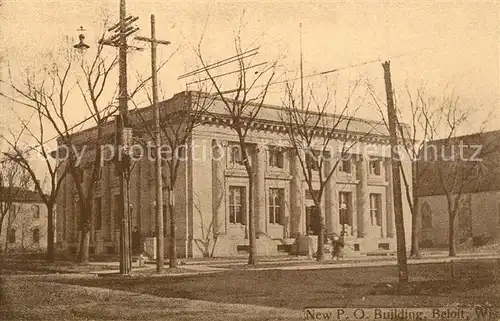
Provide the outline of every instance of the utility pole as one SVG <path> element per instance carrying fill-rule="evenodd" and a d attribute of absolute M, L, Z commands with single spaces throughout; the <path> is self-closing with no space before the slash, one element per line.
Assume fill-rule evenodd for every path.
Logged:
<path fill-rule="evenodd" d="M 127 103 L 128 99 L 127 80 L 127 37 L 140 29 L 130 25 L 138 19 L 138 17 L 126 16 L 126 0 L 120 0 L 120 21 L 107 31 L 115 31 L 114 35 L 107 39 L 100 39 L 101 44 L 113 46 L 119 48 L 119 115 L 116 119 L 116 143 L 117 153 L 115 153 L 116 166 L 119 174 L 119 200 L 118 209 L 121 218 L 120 227 L 120 274 L 130 274 L 132 266 L 131 241 L 131 219 L 130 214 L 128 186 L 129 170 L 129 158 L 127 149 L 131 145 L 132 135 L 132 130 L 128 126 L 128 110 Z"/>
<path fill-rule="evenodd" d="M 302 24 L 301 22 L 299 26 L 300 28 L 300 80 L 301 100 L 301 109 L 304 110 L 304 90 L 303 85 L 304 87 L 303 80 L 303 62 L 302 43 Z"/>
<path fill-rule="evenodd" d="M 382 64 L 384 71 L 385 86 L 386 90 L 388 115 L 389 130 L 391 150 L 393 186 L 393 195 L 395 218 L 397 249 L 398 275 L 400 284 L 404 284 L 408 282 L 408 274 L 405 236 L 403 212 L 400 173 L 400 158 L 397 150 L 398 146 L 397 129 L 397 117 L 394 105 L 392 85 L 390 69 L 390 62 L 388 60 Z"/>
<path fill-rule="evenodd" d="M 156 209 L 156 218 L 157 250 L 156 271 L 161 272 L 164 265 L 164 227 L 163 216 L 162 173 L 161 150 L 160 112 L 158 102 L 158 90 L 157 77 L 156 56 L 157 44 L 162 44 L 167 45 L 171 43 L 168 41 L 157 40 L 155 34 L 155 17 L 152 13 L 151 18 L 151 38 L 141 37 L 135 37 L 135 39 L 151 43 L 151 60 L 152 82 L 152 90 L 154 113 L 154 118 L 155 128 L 154 132 L 155 136 L 155 152 L 156 156 L 155 160 L 156 174 Z"/>

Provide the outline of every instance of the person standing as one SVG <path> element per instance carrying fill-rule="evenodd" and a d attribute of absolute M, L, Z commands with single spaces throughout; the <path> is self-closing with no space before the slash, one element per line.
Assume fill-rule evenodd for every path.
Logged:
<path fill-rule="evenodd" d="M 343 250 L 344 244 L 343 242 L 338 235 L 334 234 L 332 238 L 332 260 L 338 260 L 338 259 L 343 257 Z"/>

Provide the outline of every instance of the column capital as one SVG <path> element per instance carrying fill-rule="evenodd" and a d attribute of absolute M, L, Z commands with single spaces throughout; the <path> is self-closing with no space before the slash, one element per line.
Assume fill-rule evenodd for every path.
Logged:
<path fill-rule="evenodd" d="M 228 147 L 226 146 L 228 146 L 228 142 L 227 140 L 213 139 L 212 140 L 212 146 Z"/>
<path fill-rule="evenodd" d="M 256 147 L 256 149 L 255 147 L 257 153 L 265 152 L 269 150 L 269 146 L 266 144 L 258 143 Z"/>

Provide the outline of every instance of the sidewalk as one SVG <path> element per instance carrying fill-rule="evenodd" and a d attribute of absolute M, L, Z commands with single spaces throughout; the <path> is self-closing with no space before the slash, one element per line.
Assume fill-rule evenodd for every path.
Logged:
<path fill-rule="evenodd" d="M 178 259 L 178 268 L 171 270 L 166 264 L 164 271 L 160 275 L 193 275 L 222 272 L 230 270 L 268 270 L 323 269 L 353 267 L 386 266 L 396 265 L 397 259 L 395 255 L 374 256 L 360 255 L 349 256 L 346 261 L 331 261 L 329 254 L 326 254 L 326 261 L 319 263 L 313 258 L 302 256 L 268 256 L 259 258 L 259 266 L 247 266 L 248 259 L 246 255 L 237 257 L 227 258 L 183 259 Z M 12 259 L 4 262 L 3 271 L 10 275 L 31 273 L 46 274 L 68 274 L 109 275 L 119 273 L 119 262 L 93 262 L 83 265 L 68 261 L 57 261 L 53 263 L 48 263 L 41 260 L 20 260 Z M 408 264 L 444 263 L 461 260 L 492 259 L 498 259 L 500 265 L 500 253 L 468 252 L 459 253 L 456 257 L 448 257 L 446 251 L 435 251 L 429 252 L 423 251 L 421 259 L 408 259 Z M 136 261 L 132 266 L 132 275 L 156 275 L 155 261 L 151 261 L 140 267 Z"/>
<path fill-rule="evenodd" d="M 385 256 L 381 257 L 367 256 L 348 257 L 345 261 L 333 261 L 329 260 L 319 263 L 314 259 L 305 257 L 268 258 L 262 258 L 259 262 L 259 266 L 247 266 L 247 260 L 243 258 L 239 259 L 229 259 L 225 260 L 219 259 L 188 261 L 179 260 L 179 267 L 174 271 L 169 271 L 168 266 L 165 266 L 165 270 L 160 274 L 155 274 L 155 267 L 154 263 L 149 263 L 138 271 L 138 267 L 133 269 L 132 275 L 136 275 L 179 276 L 185 276 L 218 273 L 238 269 L 235 267 L 240 266 L 246 270 L 254 270 L 258 271 L 271 270 L 307 270 L 330 269 L 345 268 L 368 267 L 393 266 L 397 265 L 397 260 L 396 256 Z M 451 257 L 443 255 L 425 255 L 418 259 L 408 259 L 408 264 L 411 265 L 435 263 L 446 263 L 458 261 L 474 260 L 495 259 L 499 260 L 500 265 L 500 254 L 485 253 L 481 254 L 475 253 L 463 253 L 455 257 Z M 109 270 L 107 271 L 98 271 L 91 273 L 96 275 L 115 274 L 119 272 L 118 270 Z"/>
<path fill-rule="evenodd" d="M 250 267 L 246 269 L 250 270 L 310 270 L 325 269 L 346 268 L 369 267 L 392 266 L 397 266 L 397 258 L 392 259 L 369 260 L 331 261 L 327 261 L 323 263 L 301 265 L 266 267 Z M 412 265 L 436 263 L 447 263 L 461 261 L 492 259 L 497 259 L 500 267 L 500 255 L 481 255 L 467 256 L 463 256 L 453 257 L 425 257 L 418 259 L 408 259 L 408 265 Z"/>

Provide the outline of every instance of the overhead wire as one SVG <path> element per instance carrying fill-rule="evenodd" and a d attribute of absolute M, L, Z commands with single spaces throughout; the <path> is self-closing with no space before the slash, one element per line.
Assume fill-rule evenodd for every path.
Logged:
<path fill-rule="evenodd" d="M 37 144 L 21 152 L 23 153 L 20 154 L 26 154 L 60 137 L 60 135 L 53 136 L 55 137 L 50 138 L 39 144 Z M 65 133 L 83 124 L 102 112 L 106 112 L 103 110 L 98 113 L 94 113 L 89 116 L 81 121 L 70 127 Z M 10 160 L 11 159 L 2 159 L 4 160 L 0 160 L 0 164 L 2 164 Z M 3 152 L 4 154 L 7 152 Z"/>

